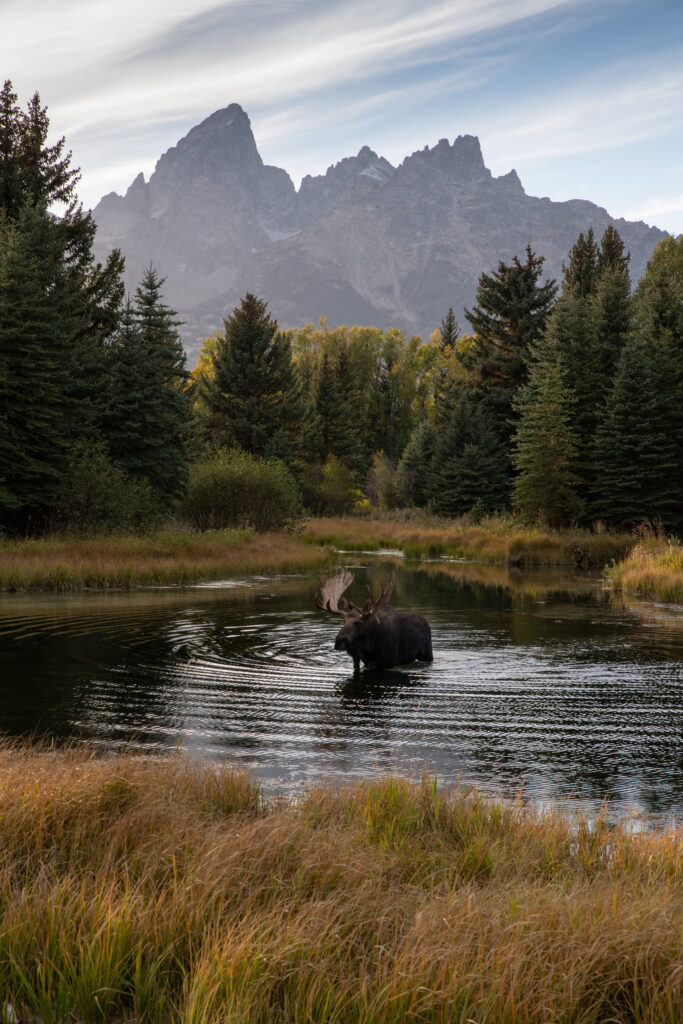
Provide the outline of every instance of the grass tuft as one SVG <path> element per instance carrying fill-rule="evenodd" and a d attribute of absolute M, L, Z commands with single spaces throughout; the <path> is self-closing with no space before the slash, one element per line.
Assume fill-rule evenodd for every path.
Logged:
<path fill-rule="evenodd" d="M 208 579 L 216 579 L 254 572 L 282 572 L 320 568 L 329 561 L 329 553 L 287 534 L 277 533 L 256 534 L 247 530 L 221 530 L 195 534 L 179 534 L 168 531 L 146 536 L 112 537 L 82 540 L 55 537 L 33 540 L 0 542 L 0 590 L 11 591 L 27 590 L 64 591 L 83 589 L 129 589 L 142 585 L 180 585 Z"/>
<path fill-rule="evenodd" d="M 494 800 L 464 789 L 442 791 L 431 777 L 414 784 L 394 776 L 335 788 L 323 784 L 291 799 L 267 800 L 254 780 L 229 768 L 191 764 L 182 758 L 96 757 L 86 750 L 9 746 L 0 749 L 0 987 L 4 1003 L 18 1019 L 57 1021 L 329 1022 L 340 1024 L 468 1021 L 516 1024 L 566 1022 L 677 1022 L 683 1019 L 683 831 L 642 833 L 550 809 L 536 814 L 521 801 Z"/>
<path fill-rule="evenodd" d="M 562 565 L 585 566 L 601 565 L 626 553 L 636 543 L 631 535 L 589 531 L 576 528 L 559 531 L 524 526 L 512 517 L 492 516 L 475 525 L 465 517 L 459 520 L 412 523 L 388 519 L 330 518 L 313 519 L 306 524 L 304 537 L 313 543 L 331 545 L 342 550 L 377 550 L 381 548 L 400 548 L 406 557 L 413 559 L 435 558 L 443 555 L 493 562 L 508 562 L 515 565 Z"/>
<path fill-rule="evenodd" d="M 644 533 L 627 558 L 604 569 L 606 581 L 612 593 L 617 597 L 642 599 L 683 604 L 683 548 L 679 542 L 652 531 Z"/>

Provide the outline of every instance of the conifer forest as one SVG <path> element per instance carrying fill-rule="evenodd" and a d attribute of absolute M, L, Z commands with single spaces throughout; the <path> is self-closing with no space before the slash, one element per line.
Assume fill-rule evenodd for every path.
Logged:
<path fill-rule="evenodd" d="M 434 310 L 435 329 L 429 338 L 407 337 L 398 329 L 320 324 L 281 330 L 264 297 L 246 293 L 237 308 L 225 311 L 224 327 L 204 341 L 196 368 L 187 368 L 175 311 L 166 303 L 163 279 L 151 265 L 131 296 L 124 293 L 122 256 L 114 250 L 103 264 L 93 258 L 96 224 L 77 199 L 78 179 L 64 140 L 48 146 L 49 117 L 37 94 L 22 108 L 9 80 L 0 93 L 0 531 L 24 536 L 56 529 L 138 531 L 173 513 L 202 527 L 222 524 L 216 494 L 225 506 L 241 498 L 233 516 L 244 523 L 267 490 L 275 510 L 265 527 L 301 515 L 416 507 L 447 517 L 511 512 L 530 523 L 628 529 L 648 520 L 675 532 L 683 526 L 683 236 L 659 242 L 641 281 L 630 280 L 628 253 L 613 226 L 598 239 L 590 229 L 579 235 L 567 255 L 560 281 L 546 279 L 542 258 L 529 248 L 481 274 L 475 301 L 460 325 L 452 310 Z"/>

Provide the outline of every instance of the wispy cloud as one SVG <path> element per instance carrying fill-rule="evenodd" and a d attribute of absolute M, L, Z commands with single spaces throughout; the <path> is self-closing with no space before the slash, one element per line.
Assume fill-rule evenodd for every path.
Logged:
<path fill-rule="evenodd" d="M 553 90 L 521 107 L 518 103 L 508 103 L 495 115 L 482 118 L 481 134 L 487 136 L 487 153 L 493 160 L 513 166 L 554 157 L 570 157 L 574 155 L 614 149 L 679 129 L 683 121 L 683 49 L 678 49 L 656 67 L 633 68 L 633 64 L 612 67 L 559 90 Z"/>

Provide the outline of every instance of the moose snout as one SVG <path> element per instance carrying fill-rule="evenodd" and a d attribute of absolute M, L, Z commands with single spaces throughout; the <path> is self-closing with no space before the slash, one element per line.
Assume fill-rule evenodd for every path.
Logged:
<path fill-rule="evenodd" d="M 340 631 L 335 640 L 334 646 L 335 650 L 347 650 L 347 643 L 346 639 Z"/>

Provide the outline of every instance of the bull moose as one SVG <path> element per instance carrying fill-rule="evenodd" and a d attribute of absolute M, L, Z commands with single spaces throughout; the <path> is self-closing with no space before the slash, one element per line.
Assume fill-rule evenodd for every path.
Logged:
<path fill-rule="evenodd" d="M 393 578 L 382 589 L 377 601 L 371 596 L 361 608 L 342 596 L 354 579 L 353 573 L 346 570 L 323 582 L 316 594 L 315 603 L 319 609 L 345 616 L 344 623 L 335 640 L 335 650 L 345 650 L 352 657 L 355 671 L 359 671 L 361 661 L 366 668 L 383 669 L 405 664 L 414 660 L 433 661 L 431 630 L 425 618 L 414 612 L 398 612 L 389 603 L 393 586 Z"/>

